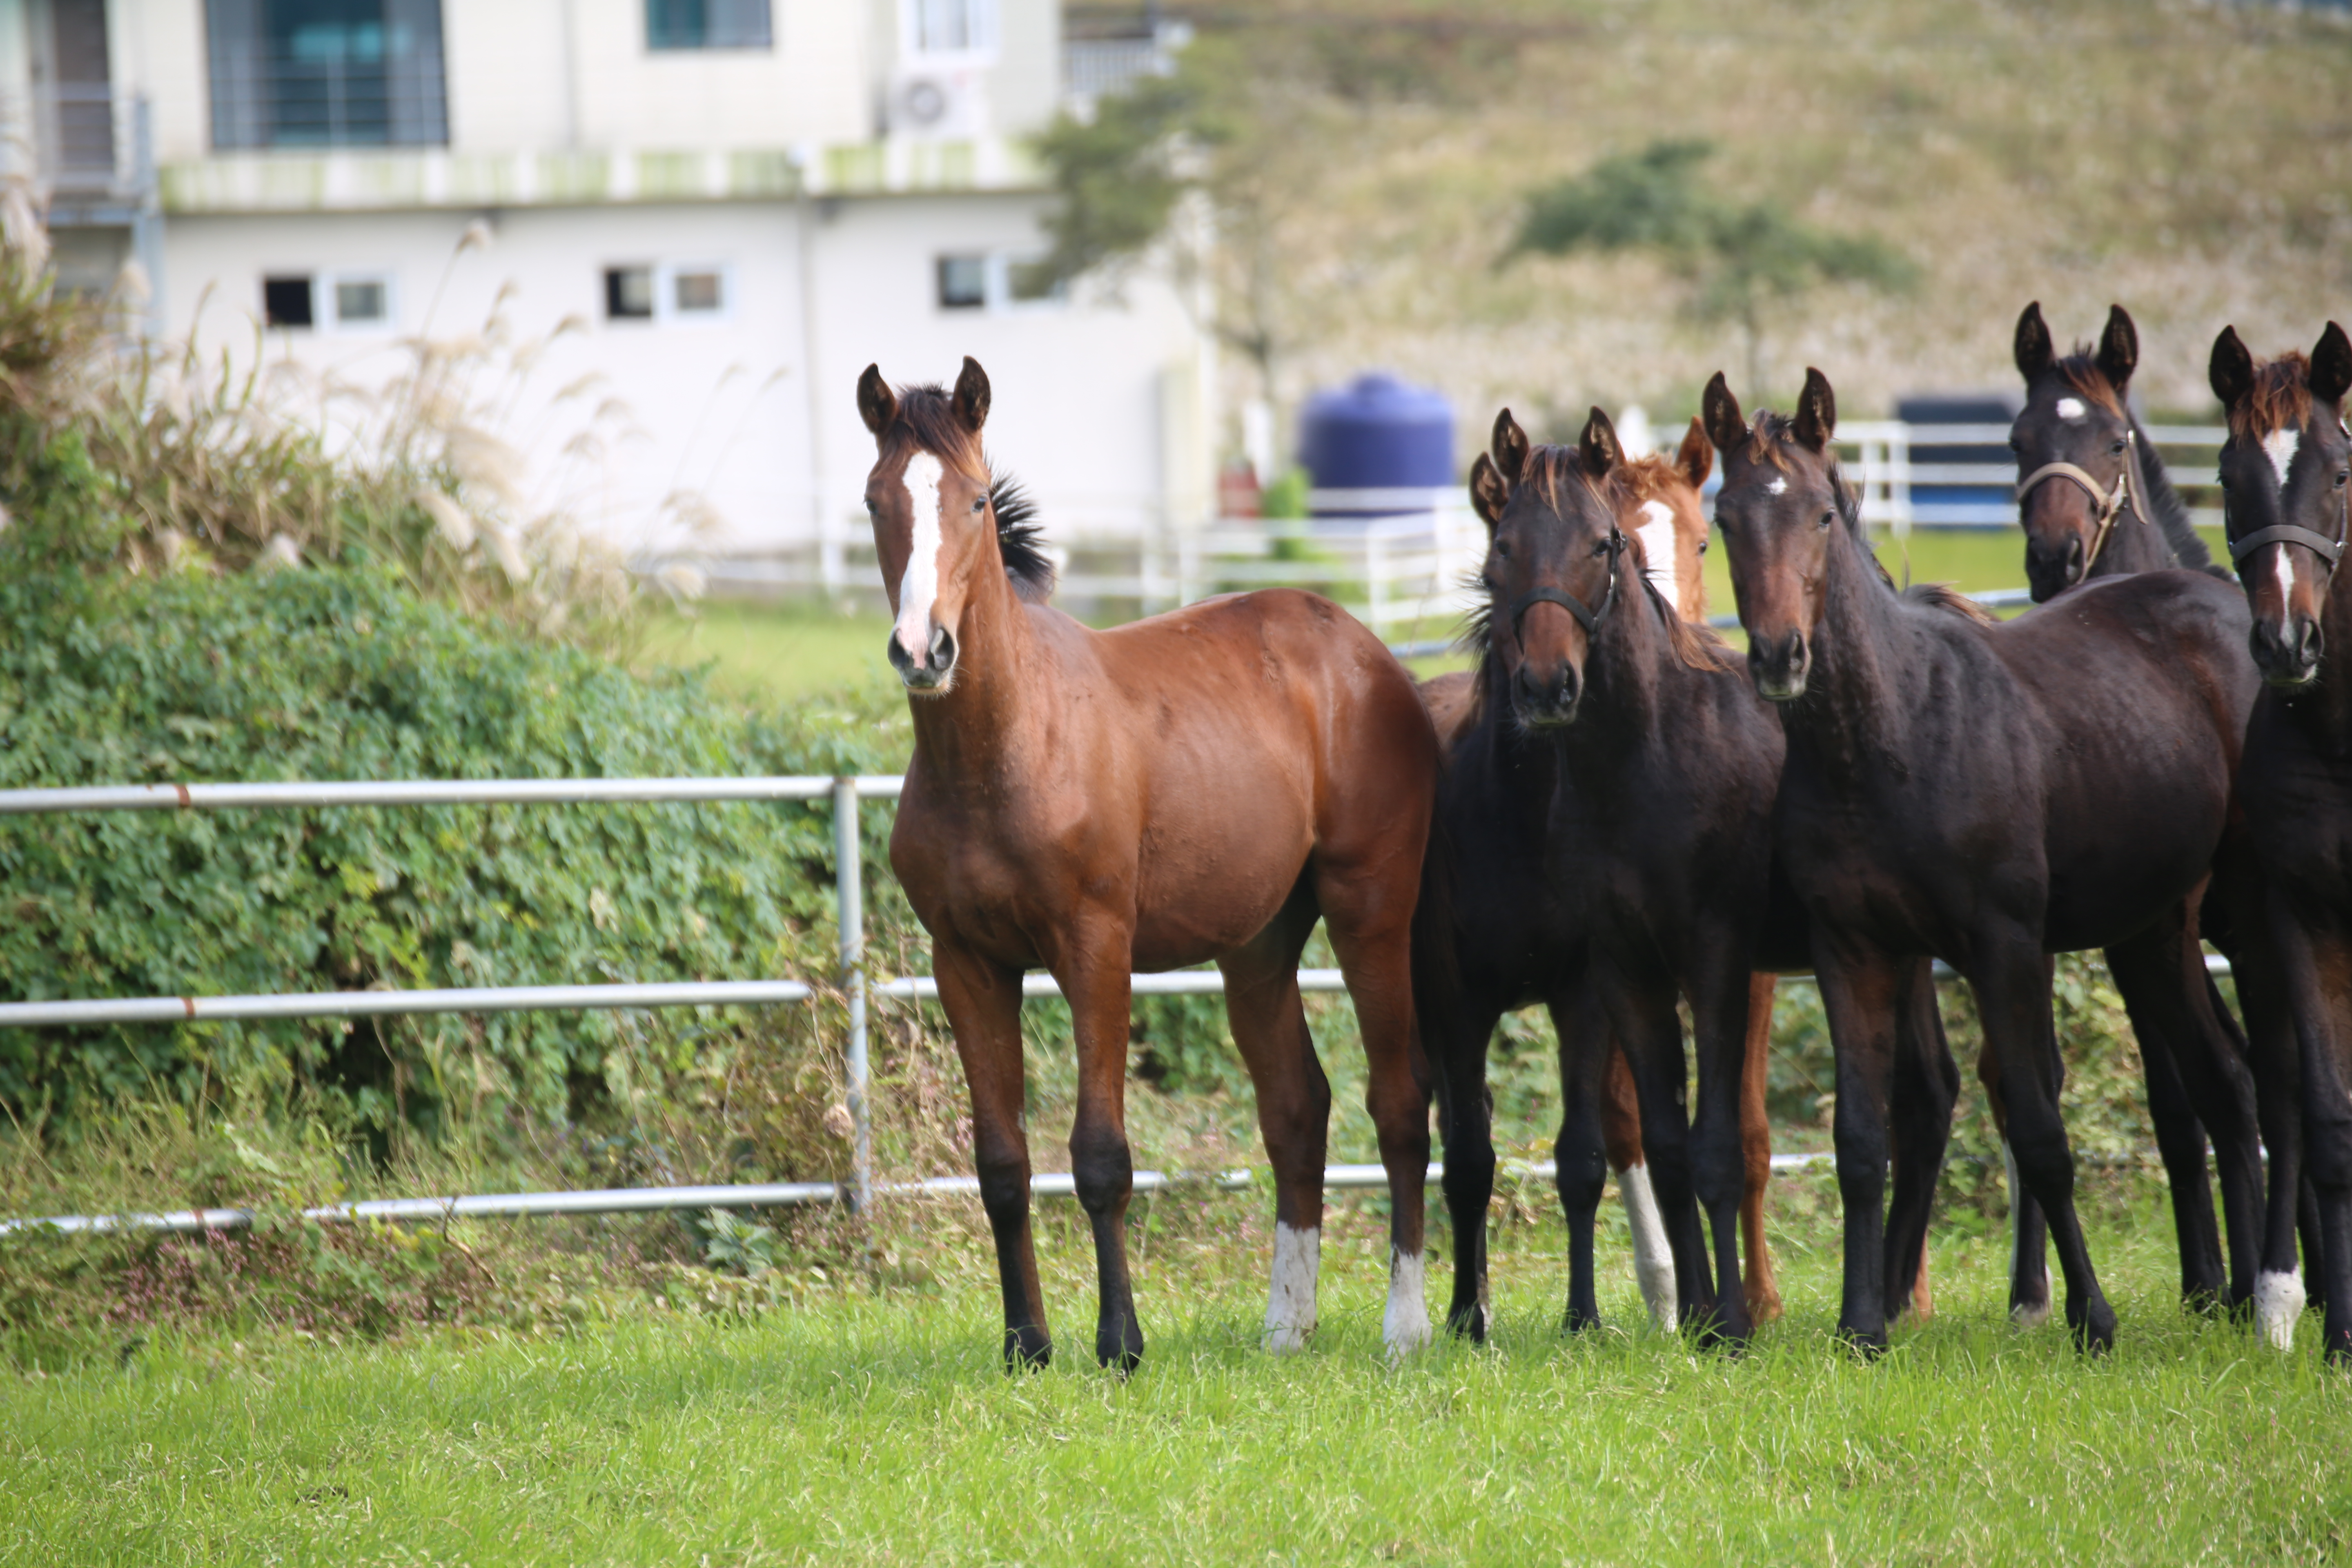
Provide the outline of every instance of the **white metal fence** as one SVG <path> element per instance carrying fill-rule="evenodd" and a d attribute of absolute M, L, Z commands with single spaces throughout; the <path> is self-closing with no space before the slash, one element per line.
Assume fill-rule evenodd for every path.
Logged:
<path fill-rule="evenodd" d="M 1152 521 L 1135 531 L 1103 534 L 1076 531 L 1053 539 L 1061 569 L 1060 595 L 1084 613 L 1127 606 L 1145 615 L 1223 592 L 1275 585 L 1306 587 L 1331 596 L 1378 630 L 1454 618 L 1470 605 L 1463 583 L 1486 551 L 1486 532 L 1459 490 L 1445 490 L 1393 511 L 1343 492 L 1316 492 L 1309 500 L 1316 510 L 1358 513 L 1306 520 L 1177 519 L 1140 497 L 1124 510 Z M 1853 421 L 1837 437 L 1867 521 L 1894 529 L 2016 527 L 2014 461 L 1945 461 L 1955 449 L 2007 447 L 2007 425 L 1921 425 L 1895 421 Z M 732 596 L 880 595 L 880 574 L 863 527 L 827 545 L 808 542 L 701 561 L 715 592 Z M 2182 489 L 2201 489 L 2226 432 L 2221 426 L 2158 426 L 2147 432 Z M 2200 524 L 2219 525 L 2219 505 L 2191 508 Z"/>

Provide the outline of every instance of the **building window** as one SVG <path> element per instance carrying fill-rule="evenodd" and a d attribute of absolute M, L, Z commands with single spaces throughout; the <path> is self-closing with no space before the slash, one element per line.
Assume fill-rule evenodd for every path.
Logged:
<path fill-rule="evenodd" d="M 770 0 L 646 0 L 646 31 L 648 48 L 655 50 L 767 48 L 773 46 Z"/>
<path fill-rule="evenodd" d="M 269 328 L 310 329 L 316 325 L 313 279 L 310 274 L 266 276 L 262 286 L 265 321 Z"/>
<path fill-rule="evenodd" d="M 726 306 L 726 293 L 723 271 L 711 268 L 682 268 L 674 273 L 672 294 L 674 309 L 681 315 L 714 316 L 723 313 Z"/>
<path fill-rule="evenodd" d="M 992 53 L 998 44 L 995 0 L 901 0 L 906 53 L 916 56 L 970 56 Z"/>
<path fill-rule="evenodd" d="M 937 289 L 939 305 L 942 310 L 980 309 L 988 303 L 988 258 L 983 255 L 940 256 L 937 263 Z"/>
<path fill-rule="evenodd" d="M 650 321 L 655 313 L 655 292 L 652 268 L 645 265 L 607 268 L 604 274 L 605 304 L 607 319 L 616 321 Z"/>
<path fill-rule="evenodd" d="M 391 289 L 389 279 L 381 275 L 352 275 L 335 277 L 332 287 L 335 323 L 338 328 L 362 330 L 385 328 L 392 324 Z"/>
<path fill-rule="evenodd" d="M 447 142 L 440 0 L 205 0 L 215 147 L 219 148 L 441 145 Z"/>
<path fill-rule="evenodd" d="M 1000 310 L 1055 305 L 1066 300 L 1067 289 L 1054 274 L 1043 258 L 996 252 L 941 256 L 936 262 L 937 302 L 940 310 Z"/>

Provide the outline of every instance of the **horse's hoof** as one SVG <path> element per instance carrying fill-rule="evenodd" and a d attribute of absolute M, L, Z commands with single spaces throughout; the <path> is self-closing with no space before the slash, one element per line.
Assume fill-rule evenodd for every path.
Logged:
<path fill-rule="evenodd" d="M 2336 1371 L 2352 1372 L 2352 1325 L 2328 1331 L 2324 1337 L 2324 1354 L 2326 1364 Z"/>
<path fill-rule="evenodd" d="M 1003 1352 L 1005 1368 L 1008 1373 L 1042 1370 L 1050 1364 L 1052 1351 L 1050 1339 L 1043 1328 L 1007 1329 L 1003 1337 Z"/>
<path fill-rule="evenodd" d="M 2067 1315 L 2072 1337 L 2078 1351 L 2087 1355 L 2101 1356 L 2112 1350 L 2116 1338 L 2116 1320 L 2111 1306 L 2102 1298 L 2096 1298 L 2086 1308 L 2078 1310 L 2070 1302 Z"/>
<path fill-rule="evenodd" d="M 2187 1315 L 2218 1321 L 2230 1315 L 2230 1309 L 2223 1291 L 2200 1286 L 2184 1287 L 2181 1299 L 2181 1310 Z"/>
<path fill-rule="evenodd" d="M 1597 1312 L 1586 1312 L 1570 1306 L 1564 1314 L 1561 1330 L 1563 1335 L 1572 1337 L 1599 1331 L 1604 1324 Z"/>
<path fill-rule="evenodd" d="M 1874 1362 L 1885 1355 L 1889 1346 L 1888 1334 L 1883 1326 L 1871 1331 L 1842 1323 L 1837 1330 L 1837 1341 L 1856 1359 L 1865 1362 Z"/>
<path fill-rule="evenodd" d="M 1783 1305 L 1777 1292 L 1749 1297 L 1747 1303 L 1751 1321 L 1759 1325 L 1778 1321 L 1783 1316 Z"/>
<path fill-rule="evenodd" d="M 1098 1332 L 1096 1352 L 1098 1363 L 1103 1369 L 1123 1376 L 1132 1373 L 1142 1361 L 1144 1343 L 1139 1326 L 1131 1319 L 1114 1326 L 1107 1326 Z"/>
<path fill-rule="evenodd" d="M 2051 1315 L 2051 1304 L 2047 1299 L 2037 1300 L 2013 1299 L 2010 1303 L 2009 1313 L 2012 1324 L 2019 1329 L 2030 1330 L 2038 1328 L 2046 1323 Z"/>
<path fill-rule="evenodd" d="M 1456 1310 L 1448 1315 L 1447 1331 L 1456 1338 L 1465 1338 L 1475 1345 L 1482 1345 L 1486 1342 L 1487 1325 L 1483 1303 L 1474 1303 L 1467 1308 Z"/>
<path fill-rule="evenodd" d="M 2255 1314 L 2262 1334 L 2273 1348 L 2283 1352 L 2292 1349 L 2295 1327 L 2307 1304 L 2305 1288 L 2299 1276 L 2292 1271 L 2264 1272 L 2257 1276 L 2254 1294 Z"/>

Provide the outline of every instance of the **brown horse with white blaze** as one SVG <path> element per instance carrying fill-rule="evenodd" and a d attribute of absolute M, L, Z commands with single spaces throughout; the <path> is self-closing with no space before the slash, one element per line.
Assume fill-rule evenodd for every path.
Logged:
<path fill-rule="evenodd" d="M 1123 1242 L 1132 1165 L 1123 1122 L 1132 973 L 1216 962 L 1224 974 L 1231 1026 L 1252 1079 L 1276 1189 L 1276 1237 L 1265 1342 L 1295 1349 L 1313 1329 L 1329 1091 L 1307 1026 L 1296 977 L 1299 952 L 1322 918 L 1353 999 L 1370 1066 L 1368 1097 L 1391 1190 L 1391 1273 L 1383 1335 L 1393 1352 L 1424 1343 L 1423 1189 L 1429 1150 L 1426 1076 L 1415 1034 L 1409 940 L 1436 778 L 1436 739 L 1409 676 L 1372 633 L 1325 599 L 1285 589 L 1224 597 L 1100 633 L 1043 604 L 1052 575 L 1013 492 L 990 474 L 981 447 L 992 392 L 982 367 L 967 357 L 955 388 L 891 388 L 871 365 L 858 382 L 858 408 L 878 447 L 865 492 L 895 622 L 887 653 L 908 689 L 916 740 L 891 842 L 892 867 L 934 943 L 934 970 L 971 1094 L 976 1169 L 1000 1263 L 1008 1365 L 1042 1364 L 1051 1353 L 1032 1239 L 1019 1010 L 1023 972 L 1045 968 L 1069 1002 L 1080 1082 L 1071 1151 L 1075 1188 L 1093 1230 L 1101 1291 L 1095 1352 L 1105 1366 L 1132 1367 L 1143 1352 Z"/>

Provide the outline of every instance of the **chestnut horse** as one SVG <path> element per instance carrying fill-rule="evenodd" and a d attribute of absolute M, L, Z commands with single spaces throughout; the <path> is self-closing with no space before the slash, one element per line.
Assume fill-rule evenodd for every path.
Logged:
<path fill-rule="evenodd" d="M 1973 986 L 1988 1050 L 1998 1054 L 2010 1145 L 2021 1179 L 2045 1213 L 2067 1283 L 2066 1319 L 2079 1345 L 2110 1346 L 2116 1319 L 2097 1283 L 2074 1203 L 2074 1163 L 2057 1103 L 2061 1069 L 2051 1009 L 2052 953 L 2158 938 L 2206 886 L 2229 818 L 2252 673 L 2235 650 L 2249 624 L 2242 598 L 2203 573 L 2148 572 L 2083 585 L 2053 611 L 2000 624 L 1941 589 L 1897 594 L 1874 561 L 1833 454 L 1834 397 L 1826 378 L 1811 370 L 1794 419 L 1762 413 L 1750 426 L 1718 374 L 1706 390 L 1703 416 L 1726 464 L 1717 507 L 1757 690 L 1780 705 L 1788 745 L 1776 824 L 1789 873 L 1811 917 L 1812 954 L 1837 1059 L 1836 1143 L 1846 1238 L 1840 1333 L 1868 1351 L 1886 1344 L 1881 1236 L 1890 1086 L 1899 1070 L 1897 1022 L 1916 992 L 1918 960 L 1942 956 Z M 2208 993 L 2183 974 L 2174 993 L 2192 1011 Z"/>
<path fill-rule="evenodd" d="M 1428 934 L 1451 949 L 1444 963 L 1416 953 L 1425 982 L 1415 1002 L 1438 1080 L 1446 1151 L 1445 1186 L 1457 1258 L 1449 1325 L 1478 1341 L 1486 1335 L 1485 1224 L 1492 1195 L 1494 1158 L 1485 1075 L 1488 1045 L 1502 1013 L 1542 1001 L 1549 1005 L 1566 1069 L 1587 1047 L 1570 1044 L 1570 1030 L 1606 1027 L 1606 1020 L 1580 1016 L 1581 923 L 1561 909 L 1545 870 L 1545 826 L 1558 771 L 1556 749 L 1512 722 L 1507 703 L 1482 702 L 1479 674 L 1465 670 L 1434 678 L 1422 686 L 1448 761 L 1430 847 L 1430 880 L 1445 884 L 1450 930 Z M 1673 460 L 1651 455 L 1623 462 L 1612 489 L 1622 530 L 1636 544 L 1648 582 L 1685 622 L 1701 626 L 1706 616 L 1702 564 L 1709 527 L 1700 500 L 1714 453 L 1696 419 Z M 1629 1220 L 1638 1285 L 1653 1321 L 1671 1331 L 1678 1310 L 1674 1260 L 1643 1150 L 1634 1081 L 1613 1037 L 1606 1047 L 1608 1079 L 1600 1098 L 1601 1140 Z M 1762 1225 L 1771 1142 L 1763 1097 L 1774 979 L 1767 973 L 1754 978 L 1740 1104 L 1746 1304 L 1755 1321 L 1771 1321 L 1782 1310 Z M 1585 1234 L 1592 1215 L 1570 1214 L 1571 1233 Z"/>
<path fill-rule="evenodd" d="M 890 845 L 892 868 L 933 942 L 935 973 L 971 1094 L 976 1168 L 1001 1270 L 1008 1365 L 1044 1363 L 1051 1351 L 1032 1241 L 1020 1011 L 1022 973 L 1043 966 L 1068 998 L 1080 1083 L 1070 1152 L 1075 1189 L 1093 1230 L 1100 1289 L 1096 1354 L 1105 1366 L 1132 1368 L 1143 1351 L 1124 1248 L 1132 1163 L 1124 1122 L 1132 973 L 1216 962 L 1224 974 L 1230 1024 L 1250 1074 L 1276 1187 L 1276 1230 L 1265 1339 L 1276 1349 L 1296 1348 L 1313 1329 L 1329 1091 L 1304 1019 L 1297 961 L 1318 918 L 1326 920 L 1370 1060 L 1368 1099 L 1392 1195 L 1391 1279 L 1383 1336 L 1393 1352 L 1426 1342 L 1423 1250 L 1429 1091 L 1413 1022 L 1410 936 L 1435 785 L 1436 741 L 1410 677 L 1374 635 L 1328 600 L 1285 589 L 1223 597 L 1101 633 L 1043 604 L 1053 575 L 1021 509 L 989 471 L 980 440 L 992 397 L 984 372 L 968 357 L 954 389 L 889 387 L 871 365 L 857 384 L 858 408 L 878 447 L 865 493 L 895 623 L 887 653 L 909 692 L 915 742 Z"/>
<path fill-rule="evenodd" d="M 2059 356 L 2037 302 L 2028 305 L 2018 321 L 2012 351 L 2028 392 L 2010 437 L 2020 468 L 2019 504 L 2033 596 L 2044 602 L 2075 583 L 2178 566 L 2221 577 L 2125 397 L 2139 354 L 2136 326 L 2120 305 L 2113 306 L 2098 347 Z M 2139 1043 L 2152 1121 L 2168 1174 L 2179 1251 L 2183 1300 L 2195 1308 L 2242 1307 L 2254 1292 L 2263 1195 L 2255 1088 L 2246 1059 L 2248 1049 L 2210 978 L 2194 966 L 2200 910 L 2169 924 L 2168 943 L 2134 942 L 2105 955 Z M 2024 1321 L 2045 1319 L 2050 1301 L 2042 1215 L 2011 1170 L 2011 1310 Z M 2210 1125 L 2229 1226 L 2230 1266 L 2226 1280 L 2206 1167 L 2207 1126 Z M 1997 1120 L 2003 1114 L 1996 1056 L 1988 1052 L 1979 1063 Z M 2185 977 L 2206 993 L 2202 1008 L 2184 1011 L 2170 994 Z M 2221 1027 L 2216 1036 L 2177 1037 L 2179 1023 L 2209 1016 Z M 2235 956 L 2236 945 L 2222 920 L 2208 933 Z"/>
<path fill-rule="evenodd" d="M 2292 1025 L 2292 1063 L 2273 1073 L 2269 1052 L 2259 1057 L 2275 1213 L 2299 1170 L 2307 1176 L 2317 1213 L 2316 1257 L 2305 1262 L 2326 1308 L 2322 1344 L 2331 1361 L 2352 1361 L 2352 679 L 2325 662 L 2327 630 L 2352 627 L 2352 580 L 2339 569 L 2352 530 L 2352 433 L 2346 430 L 2345 401 L 2352 387 L 2352 338 L 2331 321 L 2308 359 L 2294 353 L 2258 365 L 2233 331 L 2226 328 L 2211 350 L 2209 381 L 2227 411 L 2230 434 L 2220 458 L 2227 533 L 2252 617 L 2251 650 L 2266 685 L 2255 707 L 2238 781 L 2263 885 L 2259 920 L 2271 939 Z M 2305 1298 L 2293 1273 L 2293 1252 L 2273 1233 L 2256 1289 L 2257 1314 L 2274 1345 L 2287 1347 Z M 2274 1118 L 2269 1105 L 2275 1082 L 2299 1100 L 2299 1117 Z"/>

